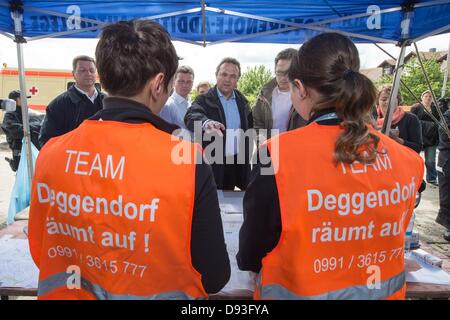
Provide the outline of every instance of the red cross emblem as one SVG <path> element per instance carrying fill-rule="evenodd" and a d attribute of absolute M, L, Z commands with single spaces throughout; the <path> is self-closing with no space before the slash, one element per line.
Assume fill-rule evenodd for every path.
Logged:
<path fill-rule="evenodd" d="M 34 86 L 32 86 L 29 90 L 29 91 L 33 96 L 37 94 L 38 90 L 39 89 Z"/>

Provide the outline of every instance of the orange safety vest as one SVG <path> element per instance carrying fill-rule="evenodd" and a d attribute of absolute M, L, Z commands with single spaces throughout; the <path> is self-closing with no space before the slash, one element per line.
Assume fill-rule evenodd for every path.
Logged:
<path fill-rule="evenodd" d="M 207 297 L 201 282 L 201 275 L 192 267 L 190 247 L 195 185 L 195 158 L 200 150 L 194 144 L 177 138 L 157 129 L 150 124 L 132 124 L 110 121 L 94 121 L 88 120 L 74 131 L 49 141 L 41 151 L 36 163 L 36 171 L 33 182 L 29 224 L 29 239 L 31 255 L 40 270 L 38 290 L 38 299 L 194 299 Z M 191 150 L 190 164 L 177 164 L 172 159 L 173 151 L 180 147 L 184 150 Z"/>
<path fill-rule="evenodd" d="M 381 139 L 380 145 L 386 148 L 387 154 L 381 154 L 373 164 L 365 165 L 356 162 L 351 165 L 335 164 L 333 158 L 335 143 L 342 130 L 339 126 L 324 126 L 314 122 L 306 127 L 282 134 L 267 142 L 275 173 L 280 205 L 282 230 L 279 243 L 262 261 L 262 268 L 258 277 L 255 298 L 270 299 L 405 299 L 404 249 L 404 235 L 414 207 L 415 197 L 423 176 L 423 161 L 415 152 L 373 130 Z"/>

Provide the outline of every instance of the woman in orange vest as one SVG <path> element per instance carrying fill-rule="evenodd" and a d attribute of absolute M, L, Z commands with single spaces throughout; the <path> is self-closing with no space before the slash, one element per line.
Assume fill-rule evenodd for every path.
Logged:
<path fill-rule="evenodd" d="M 178 65 L 178 57 L 168 34 L 159 24 L 149 21 L 137 20 L 111 24 L 104 28 L 96 49 L 96 58 L 102 87 L 111 95 L 104 99 L 104 108 L 73 131 L 49 140 L 42 149 L 37 160 L 30 208 L 29 235 L 30 253 L 39 270 L 38 298 L 45 299 L 205 299 L 209 293 L 217 293 L 227 282 L 230 275 L 230 266 L 225 244 L 216 188 L 211 169 L 205 162 L 195 161 L 201 154 L 196 145 L 171 135 L 177 127 L 157 117 L 170 93 L 174 75 Z"/>
<path fill-rule="evenodd" d="M 272 138 L 259 150 L 261 163 L 254 168 L 251 181 L 244 197 L 244 222 L 240 231 L 240 243 L 237 258 L 240 269 L 258 273 L 255 298 L 268 299 L 405 299 L 404 246 L 405 232 L 412 213 L 416 193 L 423 176 L 423 162 L 417 153 L 376 131 L 369 123 L 369 113 L 376 100 L 376 90 L 371 81 L 359 72 L 359 60 L 357 48 L 346 36 L 326 32 L 305 42 L 292 62 L 289 73 L 293 105 L 302 117 L 310 120 L 307 126 Z"/>

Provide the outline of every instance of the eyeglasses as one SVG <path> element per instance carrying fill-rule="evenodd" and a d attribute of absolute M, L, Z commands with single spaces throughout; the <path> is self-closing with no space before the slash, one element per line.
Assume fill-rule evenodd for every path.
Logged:
<path fill-rule="evenodd" d="M 285 71 L 277 70 L 279 71 L 275 71 L 275 75 L 280 77 L 284 77 L 288 75 L 289 70 L 283 70 Z"/>

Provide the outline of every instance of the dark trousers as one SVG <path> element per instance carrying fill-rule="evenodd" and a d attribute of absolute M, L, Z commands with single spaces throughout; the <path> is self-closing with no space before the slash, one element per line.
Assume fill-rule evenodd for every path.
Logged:
<path fill-rule="evenodd" d="M 439 194 L 439 200 L 440 206 L 437 218 L 436 217 L 436 222 L 450 230 L 450 172 L 438 172 Z"/>
<path fill-rule="evenodd" d="M 12 159 L 6 158 L 5 159 L 9 164 L 12 170 L 15 172 L 19 169 L 18 168 L 20 162 L 21 154 L 21 150 L 18 150 L 14 149 L 16 150 L 12 150 Z"/>
<path fill-rule="evenodd" d="M 436 164 L 436 151 L 437 147 L 435 146 L 427 146 L 429 147 L 424 147 L 425 163 L 426 169 L 426 178 L 427 182 L 436 182 L 437 177 Z"/>

